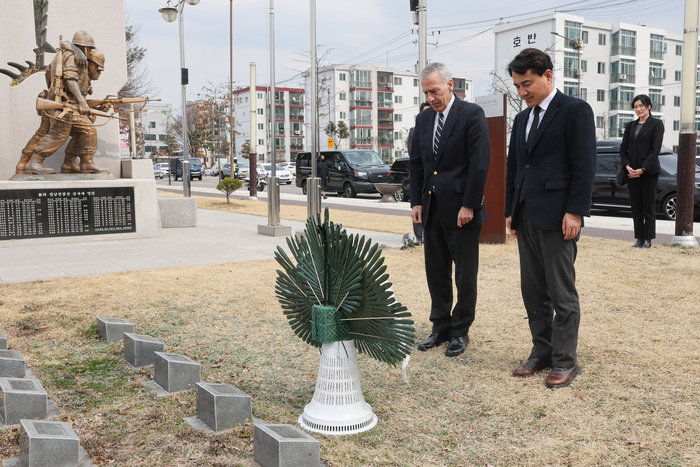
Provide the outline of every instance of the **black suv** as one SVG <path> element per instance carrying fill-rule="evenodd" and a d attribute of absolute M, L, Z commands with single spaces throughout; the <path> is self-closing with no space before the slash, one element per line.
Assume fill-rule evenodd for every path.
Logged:
<path fill-rule="evenodd" d="M 597 208 L 612 209 L 630 209 L 630 200 L 627 186 L 618 188 L 616 184 L 616 171 L 620 164 L 620 157 L 619 152 L 622 139 L 617 140 L 603 140 L 597 141 L 597 165 L 592 197 L 592 206 Z M 656 192 L 657 211 L 663 215 L 664 219 L 675 220 L 676 214 L 676 202 L 677 184 L 676 177 L 678 156 L 666 147 L 662 147 L 659 157 L 661 169 Z M 700 167 L 696 166 L 695 183 L 695 218 L 700 217 Z"/>
<path fill-rule="evenodd" d="M 401 188 L 396 192 L 395 197 L 397 201 L 410 201 L 410 158 L 407 156 L 397 158 L 392 165 L 390 171 L 390 183 L 394 183 L 401 184 Z"/>
<path fill-rule="evenodd" d="M 352 150 L 335 150 L 321 151 L 329 168 L 330 180 L 327 185 L 327 191 L 334 191 L 349 198 L 355 197 L 359 193 L 378 193 L 374 187 L 374 183 L 385 183 L 389 181 L 389 167 L 376 152 L 370 149 L 354 149 Z M 303 193 L 306 194 L 306 178 L 311 177 L 311 157 L 309 152 L 297 154 L 296 165 L 296 186 L 302 188 Z"/>

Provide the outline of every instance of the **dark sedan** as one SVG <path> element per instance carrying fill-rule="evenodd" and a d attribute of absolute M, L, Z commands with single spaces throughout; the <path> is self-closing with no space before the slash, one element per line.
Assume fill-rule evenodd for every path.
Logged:
<path fill-rule="evenodd" d="M 617 187 L 615 181 L 616 171 L 620 164 L 620 157 L 619 152 L 621 140 L 602 140 L 597 142 L 597 166 L 592 198 L 592 206 L 597 208 L 612 209 L 630 209 L 629 193 L 627 187 Z M 678 156 L 668 148 L 663 147 L 659 156 L 661 168 L 656 194 L 657 210 L 666 220 L 675 220 L 676 214 L 676 206 L 677 184 L 676 177 Z M 700 217 L 700 167 L 696 166 L 695 183 L 695 218 Z"/>
<path fill-rule="evenodd" d="M 409 157 L 400 157 L 395 159 L 390 169 L 389 179 L 390 183 L 397 183 L 401 184 L 401 188 L 396 192 L 395 197 L 397 201 L 410 201 L 410 186 Z"/>

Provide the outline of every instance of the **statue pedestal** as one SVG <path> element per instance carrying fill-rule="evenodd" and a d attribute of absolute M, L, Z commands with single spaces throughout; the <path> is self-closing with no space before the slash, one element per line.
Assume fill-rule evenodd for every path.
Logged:
<path fill-rule="evenodd" d="M 133 238 L 159 237 L 158 216 L 155 179 L 105 179 L 109 174 L 87 175 L 69 175 L 54 174 L 43 176 L 43 180 L 13 181 L 0 181 L 0 248 L 25 244 L 69 243 L 75 241 L 102 241 Z M 17 175 L 17 177 L 37 177 L 29 175 Z"/>

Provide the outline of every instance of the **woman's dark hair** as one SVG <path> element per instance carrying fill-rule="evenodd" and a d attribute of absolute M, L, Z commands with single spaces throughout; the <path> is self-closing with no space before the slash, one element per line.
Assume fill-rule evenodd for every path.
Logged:
<path fill-rule="evenodd" d="M 538 49 L 532 48 L 527 48 L 520 52 L 509 64 L 507 68 L 510 75 L 514 72 L 517 74 L 526 74 L 528 70 L 529 70 L 541 77 L 547 70 L 553 70 L 553 64 L 550 56 L 546 53 Z"/>
<path fill-rule="evenodd" d="M 649 112 L 651 116 L 651 111 L 653 107 L 653 104 L 649 96 L 645 94 L 641 94 L 634 97 L 632 102 L 631 105 L 632 109 L 634 109 L 634 105 L 636 101 L 641 101 L 643 105 L 647 108 L 649 108 Z M 652 108 L 648 107 L 652 106 Z"/>

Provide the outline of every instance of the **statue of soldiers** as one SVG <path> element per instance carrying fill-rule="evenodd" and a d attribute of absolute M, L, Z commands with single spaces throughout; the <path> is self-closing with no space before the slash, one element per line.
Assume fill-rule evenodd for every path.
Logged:
<path fill-rule="evenodd" d="M 35 147 L 42 138 L 48 134 L 51 120 L 45 111 L 36 111 L 41 118 L 41 123 L 39 128 L 22 151 L 22 155 L 16 167 L 16 174 L 25 174 L 25 168 L 31 157 Z M 61 53 L 70 52 L 75 54 L 77 63 L 81 67 L 85 67 L 87 63 L 86 58 L 80 48 L 67 41 L 60 41 Z M 50 65 L 45 73 L 47 89 L 51 89 L 52 75 Z M 45 89 L 37 97 L 45 100 L 49 98 L 49 91 Z"/>
<path fill-rule="evenodd" d="M 48 92 L 48 99 L 59 101 L 74 109 L 67 112 L 59 110 L 44 110 L 49 121 L 48 131 L 36 142 L 29 160 L 23 169 L 24 173 L 45 174 L 53 174 L 54 170 L 43 165 L 44 160 L 58 150 L 68 138 L 73 137 L 66 150 L 65 159 L 61 169 L 61 173 L 107 173 L 108 169 L 96 167 L 92 161 L 97 148 L 97 134 L 93 124 L 94 116 L 89 115 L 90 109 L 84 97 L 92 93 L 91 80 L 97 80 L 104 68 L 104 55 L 96 49 L 92 36 L 84 31 L 79 31 L 74 34 L 71 50 L 67 50 L 62 46 L 46 72 L 51 76 L 50 88 Z M 80 51 L 88 60 L 87 66 L 81 66 Z M 80 166 L 76 165 L 75 160 L 80 157 Z M 16 170 L 20 171 L 22 159 Z"/>

